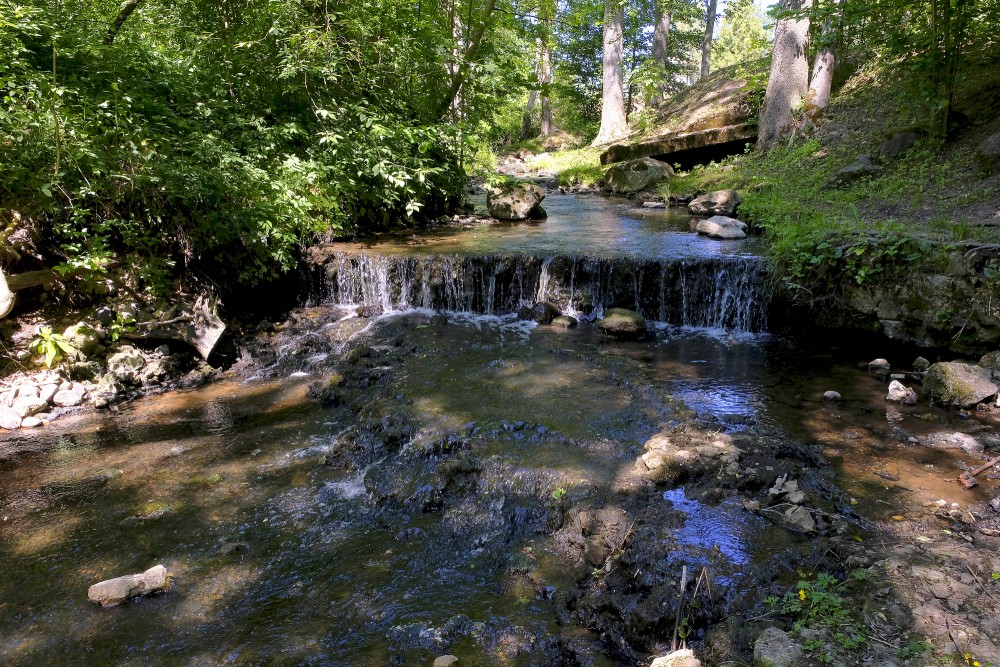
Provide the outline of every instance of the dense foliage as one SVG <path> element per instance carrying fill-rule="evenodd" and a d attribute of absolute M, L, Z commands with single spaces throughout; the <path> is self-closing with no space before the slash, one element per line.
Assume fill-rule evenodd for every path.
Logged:
<path fill-rule="evenodd" d="M 108 0 L 0 0 L 0 201 L 6 218 L 32 230 L 35 252 L 44 262 L 95 263 L 113 254 L 133 263 L 155 288 L 180 265 L 217 280 L 257 282 L 295 264 L 300 244 L 317 236 L 383 228 L 440 212 L 458 198 L 465 176 L 460 168 L 470 135 L 490 125 L 523 90 L 510 82 L 521 75 L 519 34 L 498 20 L 485 35 L 476 57 L 487 64 L 480 72 L 470 67 L 461 90 L 460 118 L 448 111 L 451 76 L 464 61 L 470 27 L 457 19 L 481 11 L 480 3 L 438 4 L 401 0 L 314 0 L 131 1 L 122 6 Z M 129 4 L 136 10 L 114 29 Z"/>

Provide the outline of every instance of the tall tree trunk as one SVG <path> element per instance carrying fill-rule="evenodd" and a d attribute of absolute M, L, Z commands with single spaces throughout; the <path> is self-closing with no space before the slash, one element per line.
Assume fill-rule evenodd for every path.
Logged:
<path fill-rule="evenodd" d="M 669 62 L 668 58 L 669 40 L 672 21 L 673 4 L 672 0 L 654 0 L 654 28 L 651 53 L 654 62 L 660 71 L 660 76 L 666 78 Z M 666 86 L 664 81 L 657 86 L 657 92 L 653 94 L 648 102 L 652 104 L 660 104 L 666 96 Z M 664 5 L 668 6 L 664 12 Z"/>
<path fill-rule="evenodd" d="M 834 11 L 824 19 L 819 48 L 816 52 L 809 89 L 809 107 L 814 111 L 821 111 L 827 107 L 830 101 L 836 57 L 835 11 L 839 0 L 832 0 Z"/>
<path fill-rule="evenodd" d="M 709 0 L 706 17 L 706 30 L 702 45 L 700 76 L 703 79 L 709 75 L 710 71 L 711 49 L 713 38 L 714 28 L 717 9 L 717 0 Z"/>
<path fill-rule="evenodd" d="M 769 78 L 759 125 L 758 148 L 769 149 L 795 128 L 794 109 L 799 106 L 808 93 L 809 79 L 809 68 L 807 57 L 809 19 L 789 17 L 779 20 L 776 27 Z M 797 11 L 809 6 L 810 0 L 781 0 L 780 7 L 784 10 Z"/>
<path fill-rule="evenodd" d="M 540 94 L 541 104 L 541 121 L 540 136 L 549 137 L 554 131 L 553 118 L 548 86 L 552 83 L 552 70 L 551 57 L 552 53 L 551 34 L 551 22 L 542 41 L 539 75 L 539 80 L 543 87 Z"/>
<path fill-rule="evenodd" d="M 627 123 L 624 102 L 623 77 L 622 66 L 624 8 L 617 0 L 605 0 L 605 11 L 603 31 L 603 87 L 601 125 L 597 136 L 592 145 L 611 143 L 626 135 Z"/>
<path fill-rule="evenodd" d="M 104 45 L 111 45 L 117 36 L 125 22 L 145 0 L 127 0 L 121 7 L 119 13 L 109 28 L 104 40 Z"/>
<path fill-rule="evenodd" d="M 525 109 L 522 115 L 522 124 L 519 138 L 523 141 L 532 137 L 534 110 L 538 100 L 540 89 L 537 87 L 530 90 L 529 95 Z M 542 82 L 542 63 L 544 46 L 542 38 L 536 38 L 536 76 L 539 86 Z"/>

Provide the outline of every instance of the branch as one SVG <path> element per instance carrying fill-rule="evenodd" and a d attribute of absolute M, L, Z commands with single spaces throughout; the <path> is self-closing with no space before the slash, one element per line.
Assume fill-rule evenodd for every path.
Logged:
<path fill-rule="evenodd" d="M 105 46 L 110 46 L 114 41 L 123 25 L 132 14 L 145 0 L 126 0 L 119 13 L 110 27 L 104 41 Z"/>
<path fill-rule="evenodd" d="M 469 43 L 464 59 L 454 77 L 447 97 L 443 102 L 439 113 L 443 116 L 453 104 L 460 91 L 470 67 L 474 61 L 484 38 L 487 26 L 495 9 L 496 0 L 487 0 L 480 22 L 472 39 Z"/>

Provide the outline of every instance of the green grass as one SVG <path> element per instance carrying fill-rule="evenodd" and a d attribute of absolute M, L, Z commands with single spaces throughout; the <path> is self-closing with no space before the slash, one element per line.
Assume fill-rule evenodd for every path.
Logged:
<path fill-rule="evenodd" d="M 581 184 L 590 185 L 595 185 L 602 181 L 607 167 L 600 165 L 600 155 L 603 149 L 590 147 L 549 153 L 537 156 L 529 161 L 529 165 L 533 170 L 555 173 L 560 185 L 568 186 Z"/>

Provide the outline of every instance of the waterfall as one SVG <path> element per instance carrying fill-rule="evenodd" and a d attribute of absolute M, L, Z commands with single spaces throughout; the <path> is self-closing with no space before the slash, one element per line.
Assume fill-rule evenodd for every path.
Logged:
<path fill-rule="evenodd" d="M 754 257 L 722 257 L 675 259 L 644 259 L 579 256 L 485 255 L 406 255 L 353 252 L 342 252 L 331 255 L 324 266 L 328 302 L 339 305 L 369 305 L 388 311 L 418 308 L 491 314 L 511 313 L 542 300 L 552 301 L 564 311 L 584 318 L 600 316 L 607 308 L 622 307 L 637 310 L 649 319 L 675 325 L 753 332 L 766 332 L 769 293 L 766 269 L 762 260 Z"/>

